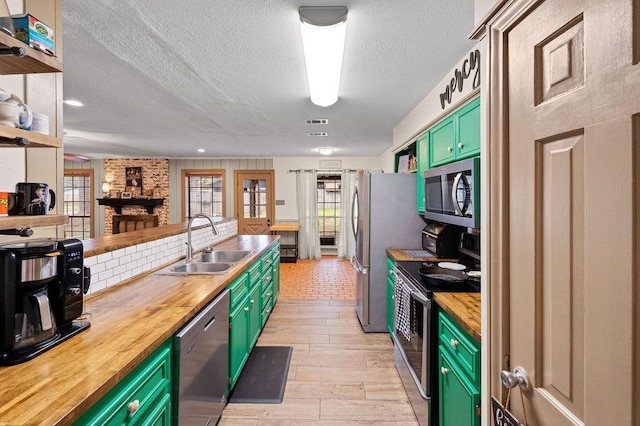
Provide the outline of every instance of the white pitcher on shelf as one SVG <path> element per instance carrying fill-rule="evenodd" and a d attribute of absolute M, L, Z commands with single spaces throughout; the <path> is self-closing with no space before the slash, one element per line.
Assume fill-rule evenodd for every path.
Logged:
<path fill-rule="evenodd" d="M 0 125 L 21 128 L 29 130 L 32 124 L 33 118 L 33 114 L 31 108 L 20 99 L 20 98 L 13 94 L 7 94 L 4 90 L 0 89 Z"/>

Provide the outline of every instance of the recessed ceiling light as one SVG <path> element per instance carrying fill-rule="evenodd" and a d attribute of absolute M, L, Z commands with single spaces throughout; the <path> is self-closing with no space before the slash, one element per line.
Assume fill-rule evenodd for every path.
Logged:
<path fill-rule="evenodd" d="M 322 155 L 331 155 L 334 151 L 334 149 L 329 147 L 324 147 L 322 148 L 318 148 L 317 151 L 319 153 Z"/>
<path fill-rule="evenodd" d="M 308 136 L 317 137 L 324 137 L 328 136 L 328 132 L 308 132 Z"/>
<path fill-rule="evenodd" d="M 85 105 L 81 102 L 77 100 L 74 100 L 70 99 L 68 100 L 64 100 L 63 102 L 68 105 L 78 107 L 84 106 Z"/>
<path fill-rule="evenodd" d="M 196 150 L 198 151 L 196 152 L 203 153 L 205 152 L 205 149 L 200 148 Z"/>
<path fill-rule="evenodd" d="M 328 124 L 328 119 L 306 119 L 305 122 L 307 124 Z"/>

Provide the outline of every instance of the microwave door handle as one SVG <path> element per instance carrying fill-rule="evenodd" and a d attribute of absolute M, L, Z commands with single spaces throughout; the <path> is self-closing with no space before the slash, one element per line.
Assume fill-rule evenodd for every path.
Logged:
<path fill-rule="evenodd" d="M 457 188 L 459 183 L 463 176 L 463 172 L 459 172 L 455 177 L 453 182 L 451 196 L 456 215 L 460 216 L 464 216 L 464 214 L 460 207 L 458 203 L 457 196 Z"/>

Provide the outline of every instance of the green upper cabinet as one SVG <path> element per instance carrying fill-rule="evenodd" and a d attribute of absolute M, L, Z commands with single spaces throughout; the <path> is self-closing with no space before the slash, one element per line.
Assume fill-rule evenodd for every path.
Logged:
<path fill-rule="evenodd" d="M 464 105 L 447 117 L 442 120 L 429 130 L 429 137 L 430 167 L 438 166 L 462 159 L 477 156 L 480 152 L 480 98 L 476 97 L 471 101 Z"/>
<path fill-rule="evenodd" d="M 429 169 L 428 147 L 429 141 L 429 134 L 425 133 L 419 137 L 416 142 L 417 166 L 417 211 L 422 216 L 425 212 L 425 206 L 424 187 L 425 183 L 424 176 L 424 171 Z"/>
<path fill-rule="evenodd" d="M 449 116 L 434 126 L 429 132 L 429 145 L 431 153 L 431 164 L 435 166 L 453 161 L 455 157 L 454 147 L 455 145 L 455 123 L 454 116 Z"/>

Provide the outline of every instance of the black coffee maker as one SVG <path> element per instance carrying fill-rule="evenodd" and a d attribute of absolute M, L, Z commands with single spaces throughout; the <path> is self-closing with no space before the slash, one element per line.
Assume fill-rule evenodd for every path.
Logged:
<path fill-rule="evenodd" d="M 83 313 L 83 295 L 88 288 L 90 279 L 88 268 L 83 267 L 83 246 L 81 241 L 76 239 L 57 240 L 51 239 L 37 239 L 30 241 L 0 245 L 0 265 L 2 265 L 0 280 L 0 365 L 11 365 L 27 361 L 88 327 L 88 322 L 75 320 Z"/>

